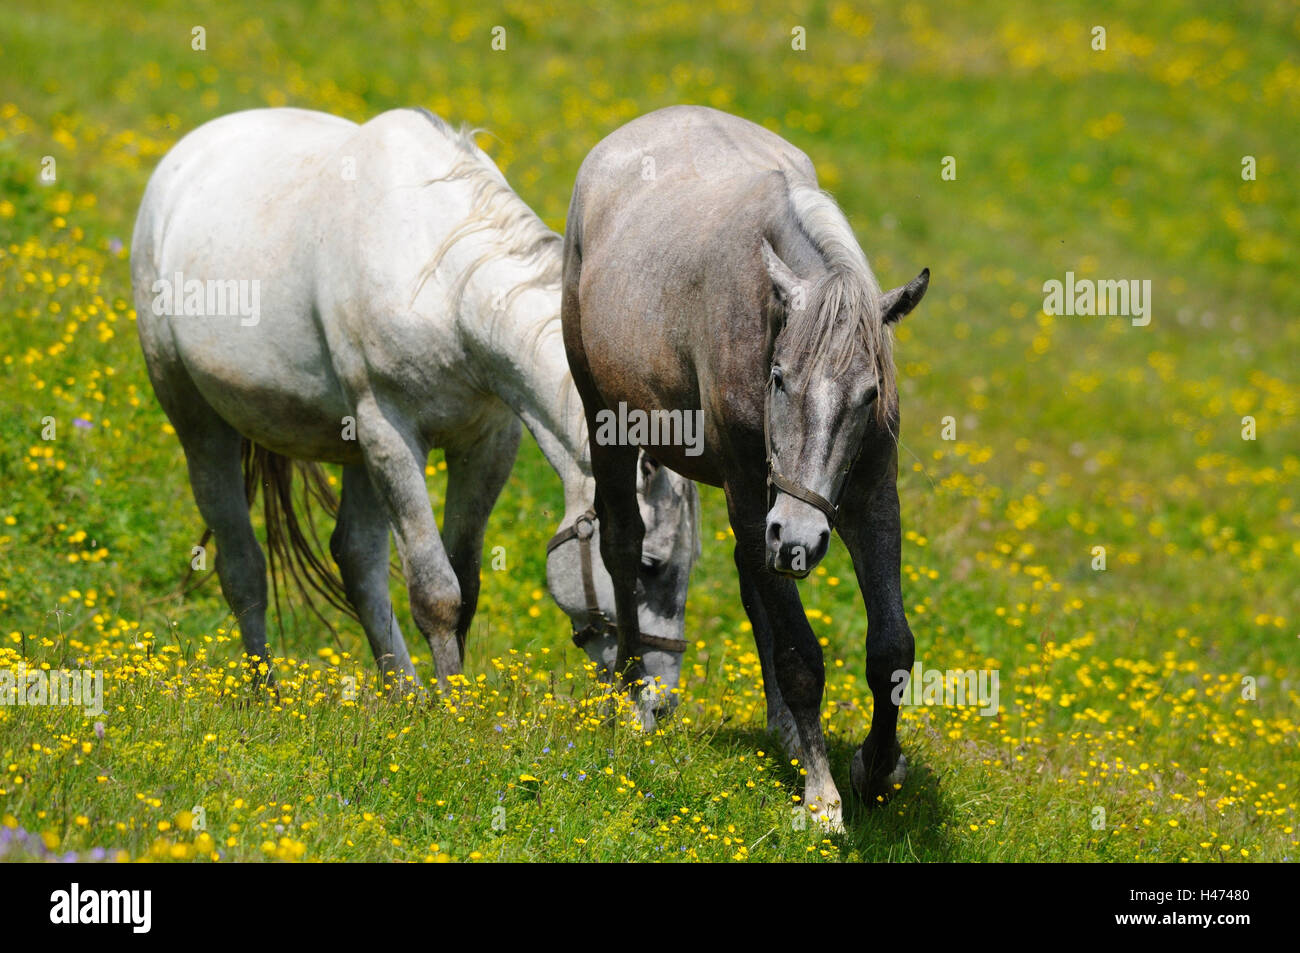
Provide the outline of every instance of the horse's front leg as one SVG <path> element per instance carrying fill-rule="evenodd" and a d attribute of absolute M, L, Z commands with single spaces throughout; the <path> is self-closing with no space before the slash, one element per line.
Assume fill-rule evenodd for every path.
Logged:
<path fill-rule="evenodd" d="M 762 614 L 770 629 L 772 660 L 777 692 L 768 694 L 770 706 L 774 694 L 788 709 L 797 736 L 800 764 L 806 771 L 804 803 L 814 816 L 831 830 L 842 830 L 842 800 L 831 774 L 820 717 L 825 681 L 825 665 L 821 646 L 808 622 L 794 578 L 769 572 L 763 565 L 766 545 L 762 495 L 760 491 L 733 504 L 733 531 L 737 537 L 736 557 L 742 580 L 742 592 L 751 584 L 762 604 Z"/>
<path fill-rule="evenodd" d="M 480 586 L 480 572 L 486 527 L 492 510 L 512 470 L 521 438 L 521 423 L 512 416 L 503 426 L 467 447 L 448 450 L 446 455 L 447 469 L 446 495 L 443 513 L 443 535 L 449 561 L 458 580 L 461 601 L 456 630 L 460 658 L 463 664 L 467 635 L 477 608 Z"/>
<path fill-rule="evenodd" d="M 768 731 L 778 739 L 787 757 L 803 760 L 803 754 L 794 717 L 780 691 L 774 661 L 774 639 L 771 624 L 761 598 L 760 584 L 764 570 L 764 553 L 763 548 L 746 550 L 741 544 L 740 539 L 761 539 L 765 531 L 764 514 L 760 511 L 746 515 L 736 504 L 737 498 L 744 498 L 745 493 L 728 484 L 726 491 L 730 519 L 737 542 L 734 551 L 734 559 L 737 570 L 742 603 L 751 626 L 762 673 Z M 742 528 L 747 520 L 752 524 L 747 531 Z M 755 488 L 753 493 L 762 492 Z"/>
<path fill-rule="evenodd" d="M 880 467 L 853 474 L 845 491 L 837 528 L 850 553 L 868 615 L 866 680 L 874 698 L 870 732 L 852 761 L 851 780 L 855 791 L 870 805 L 888 799 L 906 776 L 906 763 L 897 738 L 898 706 L 895 694 L 908 676 L 914 662 L 914 640 L 904 612 L 900 578 L 901 530 L 895 453 Z"/>
<path fill-rule="evenodd" d="M 630 446 L 602 445 L 593 440 L 591 446 L 592 470 L 596 484 L 595 507 L 599 524 L 599 551 L 613 584 L 619 643 L 614 674 L 618 685 L 630 687 L 634 700 L 638 698 L 646 674 L 640 655 L 640 637 L 636 586 L 644 534 L 644 526 L 639 510 L 636 492 L 636 470 L 639 449 Z"/>
<path fill-rule="evenodd" d="M 424 470 L 429 450 L 414 433 L 398 428 L 396 413 L 391 421 L 375 398 L 367 395 L 356 407 L 357 435 L 368 475 L 392 527 L 407 586 L 413 619 L 432 649 L 439 686 L 445 688 L 450 677 L 461 673 L 461 657 L 456 633 L 461 611 L 461 596 L 458 580 L 445 552 L 429 500 Z"/>

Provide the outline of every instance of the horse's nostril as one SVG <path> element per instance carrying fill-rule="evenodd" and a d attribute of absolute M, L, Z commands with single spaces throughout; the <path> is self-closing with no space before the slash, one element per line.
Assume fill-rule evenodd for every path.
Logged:
<path fill-rule="evenodd" d="M 776 544 L 780 542 L 782 525 L 778 522 L 769 522 L 767 529 L 767 539 L 770 544 Z"/>

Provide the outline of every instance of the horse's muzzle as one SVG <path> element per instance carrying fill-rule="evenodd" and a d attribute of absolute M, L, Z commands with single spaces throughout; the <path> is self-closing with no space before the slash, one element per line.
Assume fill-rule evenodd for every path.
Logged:
<path fill-rule="evenodd" d="M 771 571 L 796 578 L 805 578 L 825 555 L 829 547 L 830 527 L 823 515 L 811 507 L 796 502 L 791 506 L 783 506 L 781 498 L 768 515 L 766 531 L 766 566 Z"/>

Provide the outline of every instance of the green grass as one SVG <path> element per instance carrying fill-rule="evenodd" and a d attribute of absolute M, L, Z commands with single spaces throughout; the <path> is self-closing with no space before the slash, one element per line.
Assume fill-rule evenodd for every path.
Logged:
<path fill-rule="evenodd" d="M 1295 858 L 1300 445 L 1300 294 L 1295 237 L 1300 198 L 1291 169 L 1300 144 L 1299 19 L 1280 1 L 1240 10 L 1155 0 L 1103 15 L 1084 3 L 1000 8 L 922 2 L 866 15 L 838 3 L 795 18 L 784 5 L 658 3 L 596 18 L 576 4 L 477 6 L 228 3 L 202 15 L 207 51 L 190 50 L 193 7 L 169 2 L 134 8 L 19 0 L 0 23 L 0 604 L 0 666 L 104 667 L 107 713 L 95 719 L 70 708 L 0 708 L 0 822 L 39 833 L 58 852 L 107 848 L 133 858 L 477 859 L 1272 860 Z M 852 221 L 884 285 L 932 268 L 931 292 L 897 335 L 903 415 L 904 598 L 926 668 L 997 668 L 1003 709 L 995 719 L 952 707 L 906 709 L 901 730 L 913 773 L 887 808 L 850 807 L 844 836 L 795 826 L 799 776 L 765 737 L 759 670 L 737 593 L 721 493 L 704 489 L 704 555 L 692 580 L 681 719 L 648 738 L 612 720 L 544 591 L 544 546 L 561 512 L 560 484 L 528 441 L 489 527 L 488 546 L 506 546 L 508 570 L 486 573 L 461 697 L 430 706 L 377 701 L 367 687 L 373 666 L 360 631 L 336 619 L 337 637 L 299 611 L 273 638 L 285 690 L 278 705 L 248 698 L 227 610 L 214 583 L 182 601 L 175 592 L 201 530 L 178 445 L 152 395 L 134 335 L 126 245 L 147 174 L 178 136 L 218 114 L 272 103 L 322 109 L 358 119 L 414 103 L 491 131 L 481 139 L 526 201 L 559 230 L 578 163 L 602 136 L 640 113 L 679 101 L 711 104 L 765 123 L 808 152 Z M 824 722 L 841 791 L 872 707 L 863 676 L 866 618 L 839 544 L 802 589 L 829 666 Z M 1153 323 L 1042 315 L 1042 283 L 1071 271 L 1082 277 L 1151 279 Z M 203 805 L 207 832 L 183 829 L 193 805 Z M 407 621 L 408 640 L 427 676 L 429 656 Z M 508 50 L 490 51 L 490 28 L 507 27 Z M 789 49 L 793 25 L 807 27 L 807 52 Z M 38 181 L 44 155 L 57 160 L 57 182 Z M 1107 51 L 1090 49 L 1095 24 L 1107 27 Z M 342 701 L 347 676 L 362 682 L 356 703 Z M 957 180 L 940 179 L 942 157 L 956 157 Z M 1256 157 L 1257 180 L 1241 180 L 1244 155 Z M 1092 569 L 1093 546 L 1106 546 L 1107 571 Z M 1257 440 L 1242 440 L 1243 416 L 1256 419 Z M 430 496 L 442 498 L 435 456 Z M 950 415 L 958 440 L 940 437 Z"/>

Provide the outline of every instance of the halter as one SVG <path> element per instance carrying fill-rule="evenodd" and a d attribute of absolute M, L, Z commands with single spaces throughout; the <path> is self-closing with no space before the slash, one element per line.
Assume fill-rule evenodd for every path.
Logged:
<path fill-rule="evenodd" d="M 575 519 L 572 525 L 556 533 L 548 543 L 546 549 L 548 557 L 559 546 L 570 540 L 578 540 L 582 580 L 589 622 L 581 630 L 574 624 L 572 640 L 576 647 L 582 648 L 592 639 L 602 634 L 618 636 L 617 624 L 607 616 L 599 606 L 595 589 L 591 545 L 597 523 L 595 509 L 589 509 Z M 641 648 L 653 648 L 676 653 L 684 653 L 688 644 L 685 639 L 668 636 L 649 635 L 642 633 L 640 639 Z"/>
<path fill-rule="evenodd" d="M 772 376 L 769 374 L 764 406 L 764 439 L 767 467 L 768 507 L 774 505 L 773 495 L 771 491 L 773 487 L 815 507 L 827 517 L 828 527 L 833 528 L 837 517 L 838 506 L 819 494 L 784 477 L 776 470 L 773 447 L 770 432 L 771 401 L 773 390 Z"/>

